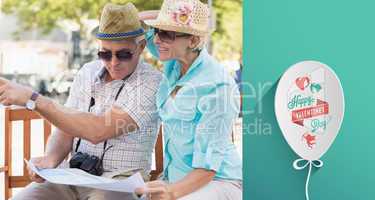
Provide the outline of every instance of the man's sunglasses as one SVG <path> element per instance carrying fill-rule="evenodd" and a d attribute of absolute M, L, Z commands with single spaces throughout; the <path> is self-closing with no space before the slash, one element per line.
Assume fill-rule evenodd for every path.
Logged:
<path fill-rule="evenodd" d="M 161 41 L 168 43 L 172 43 L 178 37 L 188 37 L 192 35 L 185 33 L 180 33 L 172 31 L 168 31 L 157 29 L 159 28 L 154 28 L 154 33 L 155 37 L 157 35 Z"/>
<path fill-rule="evenodd" d="M 128 50 L 127 50 L 123 49 L 125 50 L 120 50 L 116 52 L 113 55 L 111 51 L 99 51 L 97 55 L 101 60 L 106 61 L 108 62 L 112 60 L 112 56 L 114 55 L 120 61 L 128 61 L 132 59 L 134 53 Z"/>

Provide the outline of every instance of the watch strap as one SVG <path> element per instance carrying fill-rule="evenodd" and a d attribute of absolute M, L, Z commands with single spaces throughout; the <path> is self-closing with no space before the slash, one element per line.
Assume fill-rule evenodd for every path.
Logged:
<path fill-rule="evenodd" d="M 35 102 L 37 99 L 39 95 L 37 92 L 33 92 L 30 99 Z"/>

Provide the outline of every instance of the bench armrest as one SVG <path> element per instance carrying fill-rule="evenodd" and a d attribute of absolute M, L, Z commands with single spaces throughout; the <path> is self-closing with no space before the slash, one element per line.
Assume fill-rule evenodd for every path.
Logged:
<path fill-rule="evenodd" d="M 7 167 L 3 166 L 5 167 L 0 167 L 0 173 L 7 171 Z"/>

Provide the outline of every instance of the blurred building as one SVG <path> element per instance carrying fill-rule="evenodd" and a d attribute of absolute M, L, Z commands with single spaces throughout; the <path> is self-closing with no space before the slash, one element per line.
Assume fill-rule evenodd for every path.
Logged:
<path fill-rule="evenodd" d="M 68 61 L 68 53 L 70 45 L 69 35 L 61 30 L 53 30 L 49 35 L 44 35 L 38 30 L 34 30 L 25 32 L 15 35 L 15 31 L 19 28 L 14 24 L 18 24 L 16 16 L 11 15 L 5 15 L 0 12 L 0 25 L 7 28 L 0 28 L 0 74 L 37 74 L 43 77 L 48 78 L 57 74 L 67 69 Z"/>

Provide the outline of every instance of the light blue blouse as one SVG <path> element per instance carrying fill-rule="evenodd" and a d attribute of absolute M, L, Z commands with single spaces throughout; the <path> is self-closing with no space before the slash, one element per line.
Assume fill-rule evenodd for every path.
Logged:
<path fill-rule="evenodd" d="M 180 78 L 180 63 L 176 60 L 171 60 L 164 63 L 164 77 L 161 82 L 156 101 L 159 114 L 163 124 L 164 148 L 164 176 L 169 182 L 173 183 L 181 179 L 193 170 L 197 168 L 201 168 L 209 170 L 214 170 L 216 173 L 215 179 L 236 180 L 242 180 L 242 162 L 234 144 L 231 142 L 232 125 L 239 112 L 240 97 L 238 89 L 233 79 L 221 64 L 220 64 L 203 49 L 200 54 L 190 67 L 185 75 Z M 152 29 L 146 34 L 148 49 L 158 58 L 158 52 L 153 40 L 153 31 Z M 176 87 L 181 87 L 174 98 L 169 95 Z"/>

